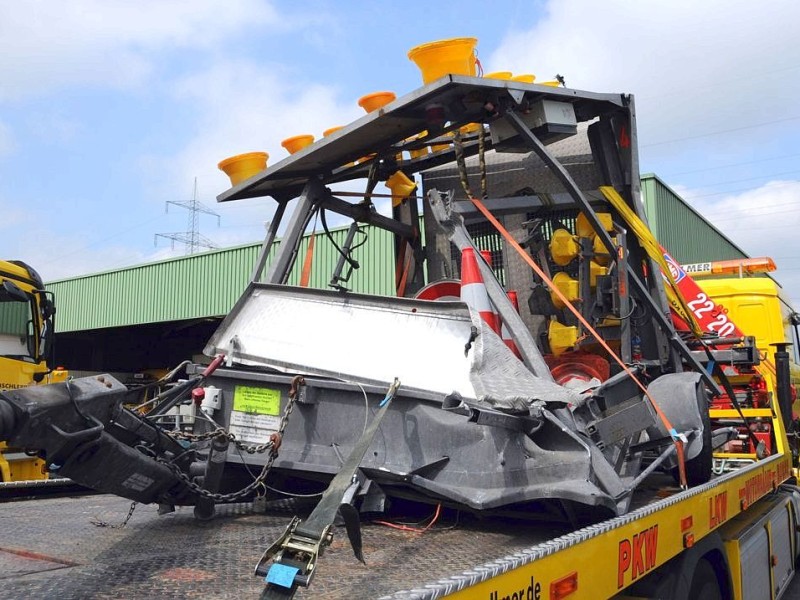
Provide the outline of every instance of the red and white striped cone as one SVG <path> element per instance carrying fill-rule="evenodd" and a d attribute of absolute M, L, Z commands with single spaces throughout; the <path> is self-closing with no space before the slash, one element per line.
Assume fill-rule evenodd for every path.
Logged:
<path fill-rule="evenodd" d="M 492 253 L 490 250 L 479 250 L 479 252 L 482 257 L 486 262 L 489 267 L 491 268 L 493 264 Z"/>
<path fill-rule="evenodd" d="M 474 310 L 478 311 L 485 323 L 494 331 L 499 334 L 499 320 L 492 307 L 486 288 L 479 270 L 474 250 L 466 247 L 462 252 L 461 267 L 461 284 L 460 299 Z"/>
<path fill-rule="evenodd" d="M 517 357 L 521 359 L 521 356 L 517 347 L 510 333 L 504 322 L 501 325 L 501 337 L 507 346 Z M 508 297 L 518 314 L 519 314 L 519 306 L 517 292 L 513 290 L 510 290 L 506 292 Z"/>
<path fill-rule="evenodd" d="M 493 264 L 492 254 L 492 250 L 479 250 L 480 255 L 486 263 L 491 269 Z M 489 300 L 492 311 L 495 317 L 494 317 L 498 327 L 494 329 L 496 333 L 500 333 L 500 329 L 502 324 L 499 313 L 497 310 L 495 305 Z M 488 297 L 488 291 L 487 294 Z"/>

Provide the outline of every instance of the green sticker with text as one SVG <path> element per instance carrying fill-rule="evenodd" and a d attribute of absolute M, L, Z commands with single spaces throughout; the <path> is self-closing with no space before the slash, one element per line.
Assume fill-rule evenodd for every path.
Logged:
<path fill-rule="evenodd" d="M 234 391 L 233 410 L 251 414 L 276 415 L 280 414 L 280 399 L 281 395 L 279 390 L 268 389 L 256 387 L 236 386 Z"/>

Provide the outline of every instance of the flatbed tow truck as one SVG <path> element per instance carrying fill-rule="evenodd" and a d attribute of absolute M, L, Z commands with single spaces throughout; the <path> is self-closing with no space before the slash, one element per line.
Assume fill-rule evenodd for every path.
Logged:
<path fill-rule="evenodd" d="M 688 304 L 646 227 L 640 199 L 633 97 L 446 74 L 235 185 L 219 197 L 220 202 L 271 195 L 279 204 L 263 248 L 271 248 L 287 206 L 295 204 L 277 253 L 267 269 L 265 251 L 254 270 L 253 281 L 205 348 L 212 364 L 190 368 L 187 381 L 163 393 L 146 416 L 123 408 L 129 391 L 107 376 L 0 394 L 0 433 L 20 446 L 35 438 L 52 469 L 88 487 L 158 506 L 162 515 L 98 533 L 65 529 L 82 541 L 74 560 L 48 550 L 43 536 L 28 557 L 71 561 L 77 576 L 19 574 L 6 581 L 17 596 L 99 597 L 127 595 L 162 597 L 334 597 L 533 599 L 640 597 L 679 598 L 776 598 L 786 591 L 798 556 L 796 458 L 784 424 L 792 421 L 789 359 L 783 344 L 774 355 L 726 325 L 734 322 L 718 305 Z M 507 335 L 474 305 L 424 299 L 440 278 L 448 290 L 460 255 L 462 287 L 471 255 L 478 256 L 467 221 L 522 215 L 529 229 L 526 250 L 497 223 L 508 245 L 535 273 L 531 281 L 541 286 L 529 303 L 546 335 L 533 336 L 485 260 L 474 263 Z M 329 210 L 354 222 L 331 278 L 331 291 L 288 286 L 305 227 Z M 351 293 L 345 271 L 358 267 L 359 222 L 374 224 L 396 236 L 397 299 Z M 399 173 L 407 179 L 422 172 L 424 234 L 420 233 L 417 196 L 393 194 L 392 218 L 375 211 L 375 184 Z M 55 518 L 34 522 L 30 531 L 59 539 L 64 500 L 46 500 L 42 510 Z M 196 418 L 177 431 L 161 426 L 181 403 L 197 406 Z M 365 178 L 368 186 L 357 204 L 326 187 Z M 243 561 L 256 566 L 256 579 L 229 576 Z M 99 512 L 124 504 L 106 496 L 93 498 Z M 295 516 L 268 511 L 288 495 Z M 426 518 L 415 526 L 399 522 L 406 508 Z M 180 506 L 192 506 L 203 523 L 189 526 Z M 701 330 L 702 311 L 714 311 L 720 322 Z M 13 553 L 19 542 L 7 537 L 0 550 Z M 139 555 L 145 535 L 152 543 Z"/>

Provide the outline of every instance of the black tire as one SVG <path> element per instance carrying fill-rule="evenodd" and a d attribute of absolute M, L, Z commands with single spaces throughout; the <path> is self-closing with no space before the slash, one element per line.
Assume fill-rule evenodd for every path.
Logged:
<path fill-rule="evenodd" d="M 711 479 L 713 463 L 712 432 L 709 414 L 709 405 L 706 397 L 705 388 L 700 384 L 698 384 L 698 406 L 701 416 L 703 427 L 703 446 L 701 452 L 693 459 L 686 462 L 686 470 L 687 482 L 689 486 L 696 486 L 707 482 Z"/>
<path fill-rule="evenodd" d="M 712 473 L 713 461 L 712 434 L 709 413 L 709 405 L 706 396 L 705 390 L 702 384 L 697 384 L 697 395 L 698 407 L 701 417 L 703 428 L 703 444 L 700 453 L 692 459 L 685 462 L 687 485 L 693 487 L 708 482 L 711 478 Z M 679 471 L 677 467 L 672 470 L 672 476 L 679 482 Z"/>
<path fill-rule="evenodd" d="M 696 565 L 689 591 L 688 598 L 692 600 L 723 600 L 723 596 L 715 570 L 709 561 L 705 558 L 701 558 Z"/>

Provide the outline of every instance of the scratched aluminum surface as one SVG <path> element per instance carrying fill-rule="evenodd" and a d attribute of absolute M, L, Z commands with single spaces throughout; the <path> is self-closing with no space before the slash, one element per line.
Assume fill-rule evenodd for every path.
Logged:
<path fill-rule="evenodd" d="M 223 352 L 238 364 L 273 367 L 297 372 L 337 377 L 369 384 L 382 385 L 398 376 L 404 388 L 438 392 L 444 395 L 456 390 L 466 397 L 475 397 L 469 377 L 471 359 L 465 356 L 464 348 L 469 339 L 472 323 L 467 306 L 456 302 L 436 303 L 400 298 L 389 298 L 261 284 L 250 288 L 211 338 L 205 353 Z"/>
<path fill-rule="evenodd" d="M 138 506 L 126 528 L 95 527 L 91 521 L 97 519 L 114 524 L 122 522 L 131 503 L 113 496 L 99 495 L 79 498 L 40 499 L 4 503 L 0 509 L 0 597 L 68 600 L 90 598 L 206 599 L 257 599 L 264 585 L 251 573 L 262 552 L 282 531 L 293 513 L 287 512 L 256 513 L 250 503 L 221 506 L 215 519 L 206 523 L 195 521 L 190 508 L 159 517 L 154 506 Z M 469 567 L 508 554 L 563 533 L 552 527 L 522 525 L 518 522 L 492 520 L 479 522 L 463 516 L 457 522 L 455 513 L 444 513 L 432 530 L 420 535 L 373 524 L 363 525 L 365 566 L 354 558 L 343 530 L 337 528 L 334 541 L 322 558 L 312 587 L 297 594 L 297 598 L 355 599 L 379 597 L 460 572 Z"/>
<path fill-rule="evenodd" d="M 577 395 L 554 383 L 535 376 L 514 358 L 503 341 L 487 327 L 477 314 L 460 302 L 432 302 L 401 298 L 390 298 L 266 284 L 252 284 L 208 342 L 205 353 L 210 356 L 222 352 L 237 364 L 273 368 L 290 372 L 326 376 L 372 385 L 384 386 L 396 377 L 400 379 L 403 390 L 438 394 L 442 397 L 456 390 L 465 398 L 491 397 L 496 400 L 511 397 L 568 402 L 576 400 Z M 471 341 L 469 354 L 465 350 L 473 325 L 479 335 Z"/>

